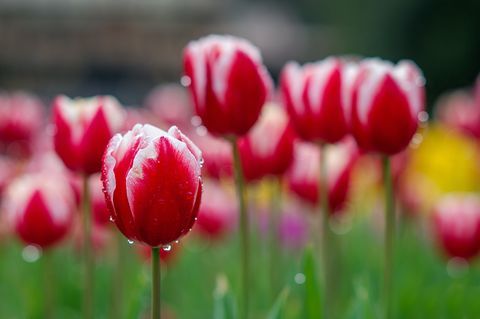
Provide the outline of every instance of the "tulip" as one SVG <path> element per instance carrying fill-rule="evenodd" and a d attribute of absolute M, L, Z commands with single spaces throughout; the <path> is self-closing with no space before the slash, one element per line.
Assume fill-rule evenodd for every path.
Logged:
<path fill-rule="evenodd" d="M 262 61 L 260 53 L 257 48 L 246 40 L 230 36 L 212 35 L 189 43 L 184 52 L 184 70 L 185 76 L 181 81 L 189 87 L 196 113 L 210 133 L 227 138 L 232 145 L 234 170 L 240 215 L 240 227 L 242 266 L 242 286 L 243 302 L 241 308 L 241 315 L 244 319 L 249 317 L 250 260 L 249 255 L 249 224 L 245 199 L 244 181 L 237 142 L 238 138 L 246 134 L 256 122 L 273 86 L 272 81 Z"/>
<path fill-rule="evenodd" d="M 124 114 L 118 102 L 115 98 L 108 96 L 101 96 L 84 99 L 71 99 L 65 96 L 58 96 L 53 103 L 53 121 L 55 126 L 54 141 L 55 150 L 68 168 L 74 171 L 89 175 L 100 171 L 102 155 L 109 140 L 123 125 Z"/>
<path fill-rule="evenodd" d="M 192 126 L 190 122 L 193 115 L 188 94 L 186 90 L 181 86 L 177 84 L 168 84 L 166 85 L 162 85 L 154 89 L 147 97 L 145 104 L 146 108 L 152 111 L 152 112 L 160 121 L 168 126 L 175 125 L 179 126 L 181 130 L 186 130 Z"/>
<path fill-rule="evenodd" d="M 348 132 L 348 114 L 343 95 L 343 62 L 336 58 L 328 58 L 324 60 L 316 63 L 307 64 L 302 67 L 295 62 L 291 62 L 287 64 L 282 72 L 281 79 L 281 90 L 283 94 L 283 99 L 291 118 L 297 132 L 302 139 L 312 141 L 321 141 L 327 143 L 335 143 L 341 140 Z"/>
<path fill-rule="evenodd" d="M 6 212 L 9 223 L 15 230 L 17 234 L 26 244 L 38 246 L 44 248 L 48 248 L 58 243 L 65 237 L 71 226 L 75 209 L 74 196 L 66 178 L 58 174 L 54 174 L 45 171 L 36 173 L 27 174 L 16 179 L 6 188 L 4 208 Z"/>
<path fill-rule="evenodd" d="M 386 155 L 393 155 L 405 149 L 409 144 L 418 127 L 418 115 L 423 110 L 425 101 L 424 80 L 422 73 L 414 63 L 409 61 L 401 61 L 396 65 L 377 59 L 367 59 L 360 63 L 358 73 L 353 83 L 351 101 L 352 114 L 351 121 L 353 135 L 362 150 L 376 152 Z"/>
<path fill-rule="evenodd" d="M 202 135 L 198 134 L 193 134 L 192 139 L 202 151 L 204 162 L 203 168 L 205 173 L 209 177 L 217 180 L 226 177 L 232 177 L 233 168 L 232 147 L 228 142 L 223 139 L 214 136 L 208 133 Z"/>
<path fill-rule="evenodd" d="M 104 155 L 102 171 L 102 180 L 106 199 L 112 218 L 119 229 L 129 240 L 141 242 L 152 247 L 152 273 L 153 277 L 152 302 L 152 318 L 160 318 L 159 292 L 160 288 L 159 246 L 169 247 L 168 245 L 188 233 L 194 224 L 199 207 L 202 190 L 201 173 L 201 167 L 202 163 L 201 152 L 177 127 L 171 127 L 167 133 L 151 125 L 138 125 L 123 135 L 117 134 L 110 141 Z"/>
<path fill-rule="evenodd" d="M 474 99 L 469 92 L 461 91 L 455 91 L 455 92 L 442 96 L 437 103 L 436 108 L 436 115 L 439 120 L 447 126 L 455 130 L 477 139 L 480 138 L 480 103 L 476 104 Z"/>
<path fill-rule="evenodd" d="M 240 136 L 246 134 L 255 123 L 259 117 L 262 107 L 270 93 L 272 86 L 272 81 L 262 61 L 260 53 L 257 48 L 246 40 L 230 36 L 211 35 L 189 43 L 184 52 L 184 72 L 187 77 L 196 112 L 200 117 L 205 127 L 212 133 L 218 135 L 233 135 Z"/>
<path fill-rule="evenodd" d="M 351 139 L 347 139 L 336 145 L 331 145 L 326 158 L 326 164 L 330 169 L 328 179 L 328 196 L 329 212 L 332 214 L 340 213 L 348 198 L 350 186 L 350 177 L 353 166 L 358 156 L 358 153 Z M 320 198 L 319 194 L 324 191 L 319 188 L 319 183 L 318 178 L 320 167 L 320 150 L 313 145 L 303 142 L 297 142 L 295 145 L 295 153 L 294 160 L 287 174 L 287 179 L 290 190 L 304 200 L 314 205 L 318 205 Z"/>
<path fill-rule="evenodd" d="M 293 251 L 302 251 L 306 244 L 308 239 L 308 224 L 305 216 L 301 214 L 301 211 L 298 206 L 290 204 L 284 209 L 280 217 L 278 228 L 278 232 L 279 238 L 284 248 Z"/>
<path fill-rule="evenodd" d="M 349 100 L 351 104 L 351 130 L 360 148 L 364 151 L 376 152 L 383 155 L 383 171 L 385 190 L 385 245 L 384 310 L 384 317 L 388 319 L 392 318 L 392 282 L 393 270 L 395 218 L 391 165 L 389 157 L 402 151 L 409 145 L 418 127 L 418 116 L 424 107 L 425 99 L 424 85 L 425 81 L 420 70 L 412 61 L 402 61 L 395 65 L 389 62 L 378 59 L 365 59 L 359 66 L 351 88 Z"/>
<path fill-rule="evenodd" d="M 268 104 L 264 109 L 259 120 L 248 134 L 238 140 L 238 144 L 244 177 L 249 181 L 257 180 L 268 175 L 274 175 L 279 176 L 286 172 L 290 165 L 293 159 L 293 145 L 295 138 L 295 134 L 286 114 L 279 106 L 272 104 Z"/>
<path fill-rule="evenodd" d="M 44 106 L 35 96 L 22 92 L 17 92 L 10 95 L 0 95 L 0 142 L 8 154 L 18 156 L 29 155 L 32 146 L 31 144 L 32 140 L 42 127 L 44 114 Z"/>
<path fill-rule="evenodd" d="M 480 200 L 477 196 L 468 194 L 456 194 L 452 195 L 448 195 L 439 200 L 433 209 L 434 231 L 439 244 L 444 252 L 449 256 L 469 260 L 476 256 L 480 250 Z"/>
<path fill-rule="evenodd" d="M 232 195 L 222 188 L 220 184 L 212 181 L 204 183 L 204 190 L 203 199 L 199 209 L 198 218 L 196 225 L 196 230 L 202 235 L 209 239 L 220 239 L 223 237 L 236 227 L 237 219 L 237 208 L 235 207 Z"/>

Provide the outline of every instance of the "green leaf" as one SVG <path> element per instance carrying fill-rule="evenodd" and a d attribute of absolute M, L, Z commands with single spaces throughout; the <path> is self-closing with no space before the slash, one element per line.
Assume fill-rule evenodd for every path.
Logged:
<path fill-rule="evenodd" d="M 237 310 L 235 298 L 229 289 L 228 284 L 228 280 L 224 274 L 220 274 L 217 279 L 216 287 L 214 293 L 214 310 L 213 319 L 237 319 Z"/>
<path fill-rule="evenodd" d="M 304 288 L 304 318 L 309 319 L 318 319 L 323 317 L 322 312 L 322 308 L 320 288 L 317 273 L 317 268 L 315 259 L 312 247 L 307 247 L 304 253 L 303 260 L 303 273 L 305 277 Z"/>
<path fill-rule="evenodd" d="M 278 319 L 282 318 L 283 311 L 290 291 L 289 287 L 285 287 L 280 293 L 275 302 L 272 308 L 268 314 L 266 319 Z"/>

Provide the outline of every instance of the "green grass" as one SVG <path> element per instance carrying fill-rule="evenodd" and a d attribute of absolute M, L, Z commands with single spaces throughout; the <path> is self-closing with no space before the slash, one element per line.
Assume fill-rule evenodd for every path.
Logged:
<path fill-rule="evenodd" d="M 398 234 L 395 268 L 395 306 L 396 318 L 478 318 L 480 313 L 480 272 L 475 262 L 466 270 L 458 272 L 455 276 L 449 275 L 445 261 L 431 243 L 424 240 L 427 236 L 413 223 L 402 224 Z M 215 243 L 207 243 L 191 235 L 189 239 L 182 240 L 182 247 L 176 259 L 162 271 L 162 306 L 169 309 L 179 318 L 193 319 L 200 318 L 213 318 L 214 308 L 214 292 L 218 276 L 223 275 L 227 278 L 231 296 L 238 296 L 238 274 L 240 270 L 239 247 L 235 236 Z M 364 220 L 357 220 L 348 234 L 337 237 L 342 262 L 339 266 L 336 280 L 338 284 L 338 308 L 342 318 L 380 318 L 379 302 L 382 273 L 382 237 Z M 314 289 L 303 251 L 284 251 L 277 265 L 283 279 L 277 286 L 288 287 L 288 296 L 278 299 L 279 290 L 273 293 L 271 289 L 267 241 L 262 241 L 256 236 L 252 260 L 255 280 L 251 282 L 254 318 L 266 318 L 276 300 L 285 300 L 283 305 L 276 303 L 276 312 L 281 313 L 281 318 L 305 318 L 305 301 L 312 296 L 305 291 Z M 43 274 L 43 257 L 31 264 L 22 259 L 22 245 L 9 239 L 0 246 L 0 319 L 44 318 L 42 309 L 45 281 Z M 56 294 L 55 318 L 81 318 L 82 296 L 82 278 L 81 255 L 66 243 L 53 252 L 53 278 L 48 279 L 48 284 L 55 288 Z M 135 247 L 126 245 L 128 258 L 124 262 L 124 302 L 119 305 L 124 318 L 144 318 L 148 313 L 150 284 L 150 266 L 141 260 Z M 108 318 L 112 275 L 113 248 L 108 248 L 97 256 L 95 275 L 95 318 Z M 314 253 L 310 262 L 318 272 L 317 245 L 309 245 Z M 300 284 L 295 283 L 294 278 L 296 273 L 305 273 L 307 282 Z"/>

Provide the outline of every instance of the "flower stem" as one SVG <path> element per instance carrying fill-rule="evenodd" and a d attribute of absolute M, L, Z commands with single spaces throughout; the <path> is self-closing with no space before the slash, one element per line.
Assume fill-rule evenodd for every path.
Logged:
<path fill-rule="evenodd" d="M 333 277 L 333 259 L 331 247 L 333 239 L 331 235 L 331 231 L 329 227 L 329 220 L 330 214 L 328 194 L 328 175 L 326 159 L 326 148 L 324 144 L 320 144 L 320 158 L 319 187 L 320 211 L 322 223 L 322 243 L 323 259 L 322 257 L 323 265 L 323 278 L 324 282 L 323 289 L 323 319 L 329 319 L 333 318 L 332 311 L 334 302 L 333 295 L 334 288 L 332 283 Z"/>
<path fill-rule="evenodd" d="M 44 288 L 44 318 L 47 319 L 53 318 L 54 302 L 55 276 L 52 275 L 52 270 L 53 265 L 51 252 L 45 249 L 44 253 L 43 258 Z"/>
<path fill-rule="evenodd" d="M 93 319 L 93 270 L 94 266 L 91 237 L 91 211 L 90 194 L 88 180 L 88 176 L 83 176 L 83 234 L 84 264 L 85 270 L 84 277 L 84 319 Z"/>
<path fill-rule="evenodd" d="M 271 183 L 270 202 L 270 216 L 269 220 L 270 244 L 269 248 L 270 250 L 270 270 L 271 292 L 272 301 L 274 302 L 277 298 L 279 292 L 278 281 L 279 276 L 278 271 L 279 267 L 281 266 L 279 262 L 279 253 L 278 235 L 278 227 L 281 210 L 281 197 L 282 193 L 281 184 L 281 179 L 279 178 L 277 179 L 273 179 Z"/>
<path fill-rule="evenodd" d="M 395 227 L 395 222 L 394 199 L 390 160 L 386 155 L 383 159 L 384 180 L 385 192 L 385 235 L 384 276 L 384 319 L 391 319 L 393 314 L 392 308 L 393 302 L 393 282 L 392 280 L 393 270 Z"/>
<path fill-rule="evenodd" d="M 123 275 L 125 259 L 125 240 L 121 232 L 116 232 L 116 249 L 113 279 L 112 285 L 110 305 L 110 310 L 109 317 L 112 319 L 118 319 L 123 317 L 121 311 L 123 303 Z"/>
<path fill-rule="evenodd" d="M 152 314 L 151 319 L 161 319 L 160 296 L 160 279 L 161 281 L 160 274 L 161 269 L 160 266 L 160 247 L 152 247 Z"/>
<path fill-rule="evenodd" d="M 234 168 L 235 181 L 238 200 L 240 215 L 240 230 L 241 242 L 242 264 L 242 290 L 243 294 L 241 318 L 245 319 L 249 319 L 249 298 L 250 276 L 250 259 L 249 252 L 250 248 L 249 235 L 249 223 L 246 206 L 245 195 L 245 186 L 242 168 L 241 165 L 239 152 L 237 144 L 237 138 L 232 138 L 231 140 L 233 152 Z"/>

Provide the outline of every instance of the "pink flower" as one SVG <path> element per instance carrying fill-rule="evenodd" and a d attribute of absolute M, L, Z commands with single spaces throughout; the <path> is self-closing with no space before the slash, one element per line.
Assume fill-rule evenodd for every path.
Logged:
<path fill-rule="evenodd" d="M 204 135 L 195 134 L 191 137 L 202 151 L 204 162 L 203 170 L 210 178 L 219 179 L 223 177 L 228 177 L 232 176 L 233 168 L 232 148 L 230 143 L 223 139 L 212 135 L 206 132 Z"/>
<path fill-rule="evenodd" d="M 450 195 L 443 198 L 438 202 L 434 208 L 434 229 L 438 242 L 445 253 L 451 257 L 458 257 L 468 260 L 477 255 L 480 250 L 480 199 L 473 195 L 461 194 Z"/>
<path fill-rule="evenodd" d="M 17 92 L 10 95 L 0 95 L 0 142 L 10 155 L 28 155 L 32 147 L 31 143 L 42 127 L 44 114 L 43 105 L 40 100 L 33 96 L 23 92 Z"/>
<path fill-rule="evenodd" d="M 350 176 L 353 165 L 358 156 L 358 153 L 351 139 L 347 139 L 336 145 L 331 145 L 328 149 L 327 155 L 328 179 L 328 195 L 330 210 L 333 213 L 340 211 L 345 204 L 348 197 L 350 186 Z M 319 181 L 320 159 L 320 151 L 315 145 L 303 142 L 297 142 L 295 145 L 295 153 L 294 160 L 287 175 L 289 188 L 301 198 L 312 204 L 318 204 L 319 198 L 319 191 L 318 187 Z"/>
<path fill-rule="evenodd" d="M 67 233 L 71 226 L 75 209 L 74 196 L 72 190 L 65 177 L 59 174 L 52 174 L 47 171 L 43 171 L 38 173 L 28 174 L 18 178 L 7 188 L 4 207 L 9 224 L 14 228 L 17 234 L 25 243 L 39 246 L 43 248 L 47 248 L 59 242 Z"/>
<path fill-rule="evenodd" d="M 212 181 L 204 183 L 204 190 L 203 199 L 199 209 L 198 218 L 196 225 L 196 230 L 202 235 L 210 239 L 219 239 L 229 233 L 235 228 L 237 221 L 237 207 L 235 201 L 235 197 L 222 188 L 220 184 Z"/>
<path fill-rule="evenodd" d="M 352 87 L 351 106 L 352 111 L 351 124 L 352 132 L 361 150 L 377 152 L 388 155 L 393 155 L 405 149 L 409 144 L 418 127 L 418 115 L 424 108 L 425 99 L 423 75 L 416 65 L 409 61 L 402 61 L 395 65 L 389 62 L 378 59 L 366 59 L 360 63 L 357 75 Z"/>
<path fill-rule="evenodd" d="M 177 240 L 188 232 L 194 224 L 200 203 L 202 189 L 201 176 L 201 152 L 188 138 L 175 127 L 170 128 L 168 133 L 150 125 L 137 125 L 124 135 L 116 134 L 109 143 L 103 159 L 102 178 L 106 200 L 113 220 L 121 232 L 130 240 L 142 242 L 153 247 L 165 245 Z"/>
<path fill-rule="evenodd" d="M 343 96 L 344 76 L 344 69 L 343 62 L 337 58 L 328 58 L 317 63 L 307 64 L 302 67 L 295 62 L 291 62 L 286 65 L 281 76 L 281 87 L 284 103 L 287 107 L 289 113 L 296 130 L 300 137 L 309 141 L 320 141 L 330 143 L 336 143 L 348 134 L 348 117 L 347 106 Z"/>
<path fill-rule="evenodd" d="M 124 118 L 123 110 L 115 98 L 107 96 L 102 96 L 85 99 L 71 99 L 65 96 L 58 96 L 53 103 L 53 121 L 55 126 L 54 141 L 55 150 L 68 168 L 89 175 L 100 171 L 102 155 L 109 140 L 122 127 Z"/>
<path fill-rule="evenodd" d="M 293 145 L 295 138 L 295 134 L 290 124 L 288 116 L 283 109 L 273 104 L 267 104 L 262 113 L 261 117 L 248 134 L 238 140 L 238 144 L 244 175 L 246 179 L 250 181 L 257 180 L 268 175 L 275 175 L 279 176 L 286 172 L 290 165 L 293 159 Z"/>
<path fill-rule="evenodd" d="M 240 136 L 246 134 L 258 119 L 260 112 L 270 93 L 272 86 L 272 81 L 262 61 L 260 53 L 257 48 L 246 40 L 230 36 L 211 35 L 189 43 L 184 52 L 184 71 L 190 83 L 189 87 L 197 113 L 203 121 L 203 125 L 212 133 L 218 135 L 235 135 Z"/>

